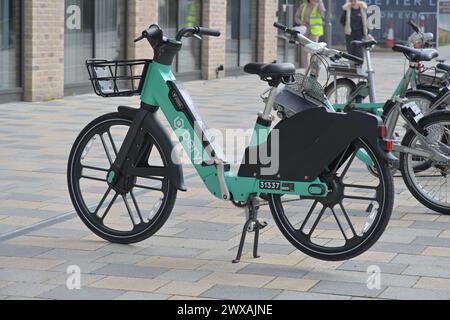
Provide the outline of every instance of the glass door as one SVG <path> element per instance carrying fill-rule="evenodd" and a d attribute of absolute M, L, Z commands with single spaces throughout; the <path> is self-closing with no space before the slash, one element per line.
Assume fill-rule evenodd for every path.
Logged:
<path fill-rule="evenodd" d="M 126 0 L 65 0 L 65 12 L 66 16 L 65 35 L 65 73 L 64 80 L 66 85 L 87 85 L 87 74 L 85 66 L 86 59 L 94 58 L 110 60 L 123 59 L 126 57 Z"/>
<path fill-rule="evenodd" d="M 257 24 L 258 20 L 257 13 L 258 0 L 227 0 L 227 28 L 226 33 L 227 37 L 226 42 L 226 69 L 235 69 L 243 66 L 249 62 L 256 61 L 257 55 Z"/>
<path fill-rule="evenodd" d="M 177 31 L 183 27 L 191 27 L 201 25 L 201 0 L 159 0 L 159 26 L 163 29 L 166 36 L 170 37 L 174 37 Z M 174 65 L 174 70 L 178 73 L 187 73 L 200 71 L 201 67 L 201 41 L 195 38 L 183 38 L 183 46 L 176 59 Z"/>

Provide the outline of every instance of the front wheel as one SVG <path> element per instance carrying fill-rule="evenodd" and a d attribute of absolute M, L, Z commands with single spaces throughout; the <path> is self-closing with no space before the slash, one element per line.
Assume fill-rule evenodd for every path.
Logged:
<path fill-rule="evenodd" d="M 329 261 L 350 259 L 368 250 L 378 239 L 386 228 L 392 211 L 394 195 L 393 181 L 388 164 L 377 147 L 372 146 L 363 139 L 357 139 L 347 147 L 341 156 L 321 179 L 328 184 L 329 192 L 326 197 L 309 198 L 286 195 L 270 195 L 269 203 L 273 217 L 284 236 L 298 249 L 306 254 L 316 258 Z M 372 176 L 365 165 L 356 155 L 362 151 L 366 152 L 373 161 L 377 176 Z"/>
<path fill-rule="evenodd" d="M 422 204 L 432 210 L 444 214 L 450 214 L 450 183 L 449 179 L 450 169 L 450 161 L 443 162 L 439 162 L 419 156 L 406 153 L 400 154 L 400 168 L 405 184 L 413 196 Z M 450 113 L 446 112 L 437 112 L 431 114 L 420 121 L 420 124 L 427 134 L 428 145 L 433 147 L 437 151 L 446 157 L 450 157 Z M 402 144 L 413 149 L 428 151 L 414 131 L 410 130 L 403 139 Z M 427 162 L 427 168 L 422 167 L 418 170 L 419 165 Z"/>
<path fill-rule="evenodd" d="M 146 133 L 136 165 L 140 167 L 152 166 L 161 168 L 161 175 L 155 176 L 135 176 L 128 179 L 127 190 L 117 190 L 111 182 L 110 169 L 117 155 L 123 141 L 132 123 L 132 119 L 120 113 L 110 113 L 96 119 L 87 125 L 78 136 L 71 150 L 68 163 L 68 187 L 71 199 L 77 213 L 86 226 L 98 236 L 111 242 L 120 243 L 133 243 L 146 239 L 160 229 L 170 214 L 174 204 L 177 192 L 176 188 L 164 174 L 170 155 L 155 140 L 150 132 Z"/>
<path fill-rule="evenodd" d="M 356 84 L 351 79 L 345 78 L 340 78 L 336 80 L 336 84 L 333 80 L 326 88 L 325 86 L 324 92 L 328 99 L 334 104 L 346 104 L 351 102 L 350 98 L 353 91 L 356 87 Z M 355 102 L 359 103 L 361 99 L 357 98 Z"/>

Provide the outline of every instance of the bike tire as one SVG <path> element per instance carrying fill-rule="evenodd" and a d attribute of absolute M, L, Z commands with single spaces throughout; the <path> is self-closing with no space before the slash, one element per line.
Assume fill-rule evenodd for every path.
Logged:
<path fill-rule="evenodd" d="M 177 187 L 166 177 L 161 180 L 161 189 L 164 189 L 164 198 L 162 198 L 159 209 L 155 210 L 154 217 L 145 224 L 140 212 L 141 220 L 139 227 L 135 227 L 130 231 L 116 230 L 104 224 L 104 217 L 101 219 L 89 209 L 89 205 L 81 192 L 80 180 L 77 171 L 81 163 L 83 152 L 97 132 L 99 132 L 110 125 L 117 124 L 125 126 L 130 126 L 132 122 L 132 117 L 118 112 L 103 115 L 95 119 L 86 126 L 80 133 L 73 144 L 69 157 L 67 168 L 67 177 L 69 193 L 76 212 L 84 224 L 93 232 L 98 236 L 110 242 L 115 243 L 126 244 L 135 243 L 147 239 L 159 230 L 167 220 L 174 206 L 177 194 Z M 167 167 L 167 159 L 170 159 L 171 152 L 165 143 L 158 143 L 158 141 L 153 141 L 153 148 L 156 147 L 158 151 L 162 156 L 162 161 Z M 130 194 L 134 204 L 137 212 L 139 210 L 135 198 L 131 193 L 134 189 L 126 195 Z M 113 203 L 111 206 L 116 205 L 115 200 L 109 200 Z M 150 138 L 153 132 L 147 132 Z M 124 205 L 127 200 L 123 199 Z"/>
<path fill-rule="evenodd" d="M 348 78 L 340 78 L 336 80 L 336 86 L 333 80 L 329 85 L 325 87 L 324 92 L 328 99 L 333 103 L 334 99 L 333 94 L 334 96 L 335 88 L 337 88 L 337 90 L 342 89 L 346 89 L 347 93 L 347 96 L 351 94 L 356 87 L 356 85 L 354 81 Z M 351 102 L 347 100 L 349 100 L 349 96 L 348 96 L 346 100 L 347 101 L 340 101 L 337 103 L 346 103 Z M 361 102 L 360 99 L 355 99 L 358 101 L 354 101 L 357 103 Z"/>
<path fill-rule="evenodd" d="M 371 146 L 366 143 L 366 147 L 375 162 L 380 180 L 380 191 L 377 190 L 377 194 L 382 200 L 373 223 L 360 240 L 356 239 L 356 243 L 350 247 L 339 249 L 325 247 L 312 242 L 311 237 L 301 232 L 306 220 L 310 217 L 309 211 L 299 230 L 290 222 L 289 214 L 284 211 L 289 209 L 290 202 L 286 208 L 283 207 L 282 195 L 278 195 L 270 194 L 269 203 L 273 218 L 285 238 L 296 248 L 306 254 L 315 258 L 327 261 L 339 261 L 349 259 L 359 255 L 369 249 L 379 238 L 383 233 L 389 221 L 392 212 L 394 200 L 394 191 L 393 180 L 389 166 L 382 153 L 378 147 Z"/>
<path fill-rule="evenodd" d="M 415 181 L 415 177 L 414 172 L 418 172 L 414 166 L 411 171 L 411 169 L 408 162 L 412 161 L 408 154 L 402 153 L 400 156 L 400 168 L 404 182 L 411 194 L 422 204 L 426 207 L 436 212 L 447 215 L 450 215 L 450 203 L 447 205 L 433 201 L 422 192 L 419 187 L 420 183 Z M 450 123 L 450 113 L 445 111 L 434 112 L 421 119 L 420 124 L 424 130 L 425 129 L 433 125 L 437 125 L 439 123 Z M 411 147 L 417 135 L 410 129 L 402 141 L 402 145 Z M 430 162 L 429 169 L 432 165 Z M 421 170 L 420 173 L 424 171 L 425 170 Z"/>

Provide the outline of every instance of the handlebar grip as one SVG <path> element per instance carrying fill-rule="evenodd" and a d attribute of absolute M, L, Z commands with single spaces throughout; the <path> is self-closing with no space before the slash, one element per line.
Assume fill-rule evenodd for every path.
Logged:
<path fill-rule="evenodd" d="M 162 31 L 160 27 L 158 25 L 154 24 L 150 26 L 148 26 L 150 27 L 143 31 L 142 32 L 141 36 L 136 39 L 135 38 L 135 42 L 139 41 L 146 38 L 149 39 L 158 36 L 162 36 Z"/>
<path fill-rule="evenodd" d="M 420 30 L 416 23 L 411 19 L 408 21 L 408 25 L 416 32 L 419 32 Z"/>
<path fill-rule="evenodd" d="M 277 28 L 281 30 L 285 31 L 289 28 L 288 27 L 280 23 L 276 22 L 275 21 L 273 25 L 276 29 Z"/>
<path fill-rule="evenodd" d="M 350 60 L 351 60 L 358 64 L 363 64 L 364 62 L 365 61 L 361 58 L 344 52 L 342 52 L 341 55 L 342 57 L 347 59 Z"/>
<path fill-rule="evenodd" d="M 201 35 L 205 35 L 210 36 L 219 37 L 221 34 L 220 30 L 203 27 L 198 27 L 198 29 L 197 34 Z"/>

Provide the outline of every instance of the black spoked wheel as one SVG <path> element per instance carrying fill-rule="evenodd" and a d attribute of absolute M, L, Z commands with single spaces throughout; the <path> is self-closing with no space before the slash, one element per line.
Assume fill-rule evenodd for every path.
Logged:
<path fill-rule="evenodd" d="M 112 113 L 99 117 L 85 127 L 76 140 L 71 151 L 68 164 L 68 183 L 70 195 L 74 206 L 82 221 L 97 235 L 111 242 L 124 243 L 131 243 L 140 241 L 149 237 L 159 230 L 169 216 L 174 204 L 177 192 L 176 188 L 164 174 L 164 169 L 167 165 L 167 160 L 170 154 L 165 154 L 151 135 L 147 133 L 136 165 L 140 167 L 154 167 L 160 168 L 161 175 L 155 176 L 134 176 L 127 180 L 127 190 L 118 190 L 111 182 L 110 169 L 133 120 L 119 113 Z"/>
<path fill-rule="evenodd" d="M 285 237 L 297 248 L 308 255 L 324 260 L 342 260 L 349 259 L 362 253 L 371 247 L 381 235 L 386 227 L 392 212 L 394 193 L 392 176 L 388 165 L 379 152 L 363 140 L 359 139 L 351 144 L 322 179 L 327 182 L 330 192 L 325 198 L 307 198 L 284 195 L 271 195 L 269 202 L 274 219 Z M 366 166 L 358 157 L 359 152 L 365 153 L 372 159 L 377 176 L 371 175 Z"/>

